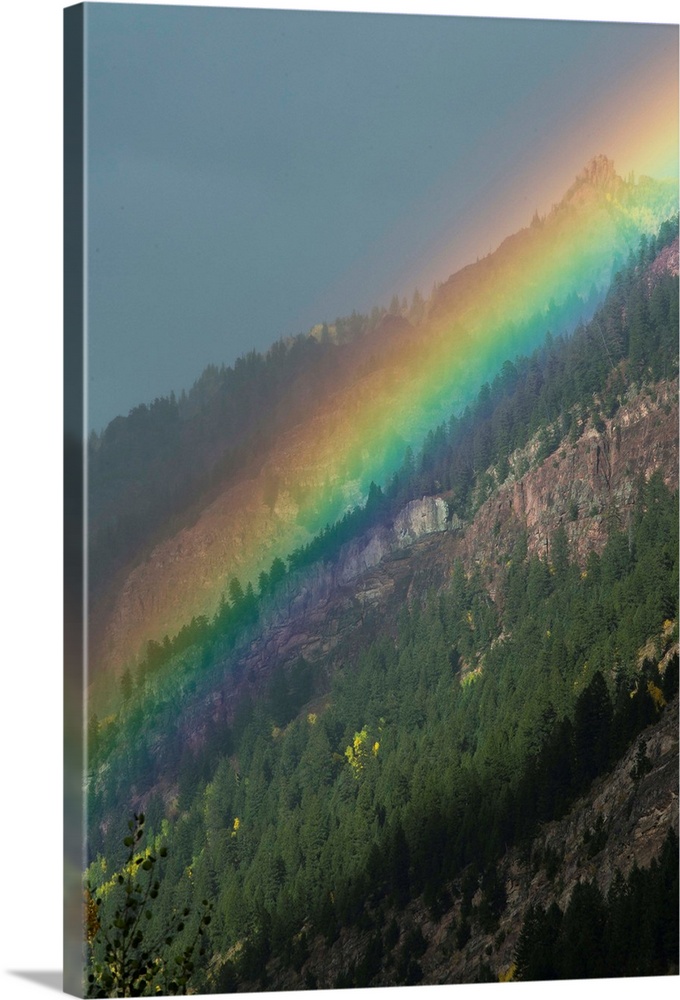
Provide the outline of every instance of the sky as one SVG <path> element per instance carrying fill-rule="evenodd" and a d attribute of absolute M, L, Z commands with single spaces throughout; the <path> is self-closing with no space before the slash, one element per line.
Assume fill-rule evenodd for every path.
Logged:
<path fill-rule="evenodd" d="M 677 75 L 677 30 L 656 26 L 373 14 L 87 4 L 88 391 L 90 427 L 97 430 L 141 402 L 189 388 L 208 363 L 230 363 L 250 349 L 266 350 L 276 339 L 308 331 L 315 323 L 388 304 L 393 294 L 410 297 L 417 285 L 426 296 L 435 282 L 494 248 L 504 237 L 556 202 L 591 155 L 605 151 L 622 171 L 647 167 L 624 159 L 618 133 L 634 99 L 656 114 L 671 73 Z M 677 117 L 671 101 L 661 112 Z"/>
<path fill-rule="evenodd" d="M 21 837 L 21 857 L 3 871 L 5 897 L 12 900 L 12 919 L 6 922 L 0 946 L 0 983 L 2 995 L 15 1000 L 40 1000 L 60 989 L 62 884 L 61 667 L 61 456 L 62 452 L 61 389 L 61 25 L 63 0 L 26 0 L 5 6 L 0 37 L 0 73 L 3 96 L 3 135 L 8 139 L 0 167 L 3 183 L 3 237 L 8 251 L 3 262 L 3 293 L 0 299 L 3 335 L 3 391 L 0 395 L 0 432 L 9 486 L 0 493 L 6 585 L 4 594 L 5 642 L 4 698 L 7 709 L 0 735 L 5 800 L 11 820 L 0 827 L 0 849 L 4 857 L 16 858 L 17 837 Z M 548 9 L 542 0 L 476 0 L 475 4 L 446 0 L 354 0 L 354 8 L 441 12 L 443 7 L 460 13 L 634 20 L 642 17 L 639 3 L 628 0 L 553 0 Z M 621 1000 L 636 1000 L 647 990 L 664 999 L 676 996 L 673 976 L 661 979 L 611 981 L 606 985 Z M 523 997 L 572 998 L 574 983 L 518 984 L 514 992 Z M 647 21 L 678 22 L 674 0 L 646 0 L 643 13 Z M 475 1000 L 498 996 L 492 984 L 438 989 L 446 997 L 472 989 Z M 343 0 L 297 0 L 296 7 L 348 7 Z M 601 983 L 580 983 L 579 988 L 586 996 L 602 994 Z M 376 992 L 354 991 L 357 998 L 376 998 Z M 385 994 L 403 999 L 410 990 L 402 989 Z"/>

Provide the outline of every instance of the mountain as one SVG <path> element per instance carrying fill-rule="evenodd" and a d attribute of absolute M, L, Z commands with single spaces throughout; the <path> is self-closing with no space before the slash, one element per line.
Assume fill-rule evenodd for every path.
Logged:
<path fill-rule="evenodd" d="M 336 331 L 276 349 L 327 371 L 326 398 L 300 400 L 306 419 L 296 424 L 292 397 L 279 398 L 291 424 L 262 445 L 252 463 L 244 453 L 206 487 L 192 487 L 157 536 L 131 545 L 108 589 L 100 582 L 100 630 L 111 651 L 93 685 L 88 730 L 88 921 L 92 996 L 106 979 L 104 927 L 127 928 L 119 907 L 138 892 L 130 879 L 140 834 L 139 879 L 158 865 L 143 897 L 158 973 L 178 948 L 181 967 L 199 992 L 408 983 L 677 973 L 678 423 L 678 216 L 639 236 L 669 192 L 651 181 L 625 182 L 598 157 L 554 210 L 437 289 L 418 324 L 384 314 L 342 341 Z M 217 399 L 237 375 L 211 371 L 193 397 L 213 449 L 215 426 L 198 400 Z M 267 360 L 253 358 L 240 370 L 238 400 L 250 399 L 247 373 L 267 370 Z M 103 464 L 110 444 L 93 441 Z M 135 662 L 129 650 L 147 643 Z"/>
<path fill-rule="evenodd" d="M 214 614 L 232 576 L 256 585 L 258 575 L 366 499 L 371 481 L 384 485 L 400 466 L 407 447 L 418 448 L 433 425 L 473 401 L 480 385 L 497 374 L 502 361 L 535 348 L 548 328 L 554 336 L 569 331 L 599 303 L 616 266 L 675 209 L 675 186 L 642 179 L 636 184 L 619 179 L 609 161 L 599 156 L 586 168 L 562 201 L 547 216 L 506 240 L 494 253 L 449 278 L 423 307 L 420 323 L 378 311 L 371 317 L 337 321 L 334 338 L 299 337 L 289 348 L 279 343 L 265 359 L 252 354 L 232 370 L 209 369 L 185 400 L 158 400 L 116 421 L 92 444 L 90 514 L 92 528 L 91 659 L 93 672 L 139 661 L 147 641 L 172 637 L 194 617 Z"/>

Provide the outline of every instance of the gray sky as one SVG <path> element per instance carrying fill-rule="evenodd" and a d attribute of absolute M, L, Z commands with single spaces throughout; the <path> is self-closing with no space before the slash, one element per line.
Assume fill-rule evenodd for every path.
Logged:
<path fill-rule="evenodd" d="M 676 58 L 677 36 L 660 27 L 380 15 L 90 4 L 87 8 L 89 380 L 90 421 L 95 430 L 140 402 L 190 386 L 208 362 L 229 363 L 252 347 L 264 349 L 279 337 L 306 331 L 313 323 L 388 303 L 393 292 L 410 295 L 417 282 L 426 295 L 432 283 L 490 248 L 558 196 L 590 154 L 609 151 L 596 119 L 585 112 L 650 63 Z M 580 137 L 564 146 L 557 139 L 571 133 Z"/>

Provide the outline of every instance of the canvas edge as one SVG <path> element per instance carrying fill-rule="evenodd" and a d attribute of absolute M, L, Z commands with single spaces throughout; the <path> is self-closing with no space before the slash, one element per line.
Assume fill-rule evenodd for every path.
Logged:
<path fill-rule="evenodd" d="M 82 876 L 84 868 L 85 832 L 84 780 L 86 752 L 85 698 L 86 694 L 85 567 L 85 437 L 84 394 L 85 355 L 84 232 L 84 7 L 82 3 L 63 10 L 63 37 L 64 177 L 63 200 L 64 228 L 63 331 L 64 368 L 63 455 L 64 479 L 64 703 L 64 839 L 63 848 L 64 992 L 83 997 L 85 960 Z"/>

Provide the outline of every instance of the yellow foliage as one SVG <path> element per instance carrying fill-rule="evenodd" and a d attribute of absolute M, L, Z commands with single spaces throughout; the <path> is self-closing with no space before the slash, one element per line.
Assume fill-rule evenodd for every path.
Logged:
<path fill-rule="evenodd" d="M 373 745 L 372 751 L 373 751 L 374 756 L 377 756 L 379 749 L 380 745 L 379 741 L 376 741 Z"/>
<path fill-rule="evenodd" d="M 316 724 L 318 717 L 316 713 L 309 713 L 307 716 L 307 722 L 312 726 Z"/>
<path fill-rule="evenodd" d="M 476 668 L 468 673 L 462 676 L 460 682 L 461 687 L 466 687 L 470 685 L 475 682 L 482 673 L 482 666 Z"/>
<path fill-rule="evenodd" d="M 85 919 L 86 937 L 88 944 L 92 945 L 101 927 L 98 917 L 98 909 L 88 887 L 85 892 Z"/>
<path fill-rule="evenodd" d="M 134 860 L 130 864 L 126 864 L 118 871 L 114 872 L 110 879 L 96 887 L 96 894 L 101 897 L 106 896 L 109 891 L 119 884 L 119 876 L 127 877 L 136 874 L 137 870 L 137 866 Z M 141 857 L 145 859 L 152 853 L 152 848 L 156 845 L 149 845 L 135 857 Z M 104 861 L 102 871 L 106 872 L 106 865 Z"/>
<path fill-rule="evenodd" d="M 239 817 L 235 817 L 233 824 L 233 831 L 236 832 L 240 829 L 240 819 Z"/>
<path fill-rule="evenodd" d="M 366 726 L 359 732 L 355 733 L 353 740 L 352 745 L 347 747 L 344 754 L 353 770 L 355 777 L 358 778 L 364 767 L 366 752 L 366 742 L 368 738 L 368 732 Z"/>
<path fill-rule="evenodd" d="M 666 701 L 662 692 L 650 679 L 647 684 L 647 689 L 654 702 L 657 711 L 660 711 L 666 705 Z"/>
<path fill-rule="evenodd" d="M 516 963 L 512 963 L 504 973 L 499 973 L 499 982 L 509 982 L 513 981 L 517 966 L 516 967 Z"/>

